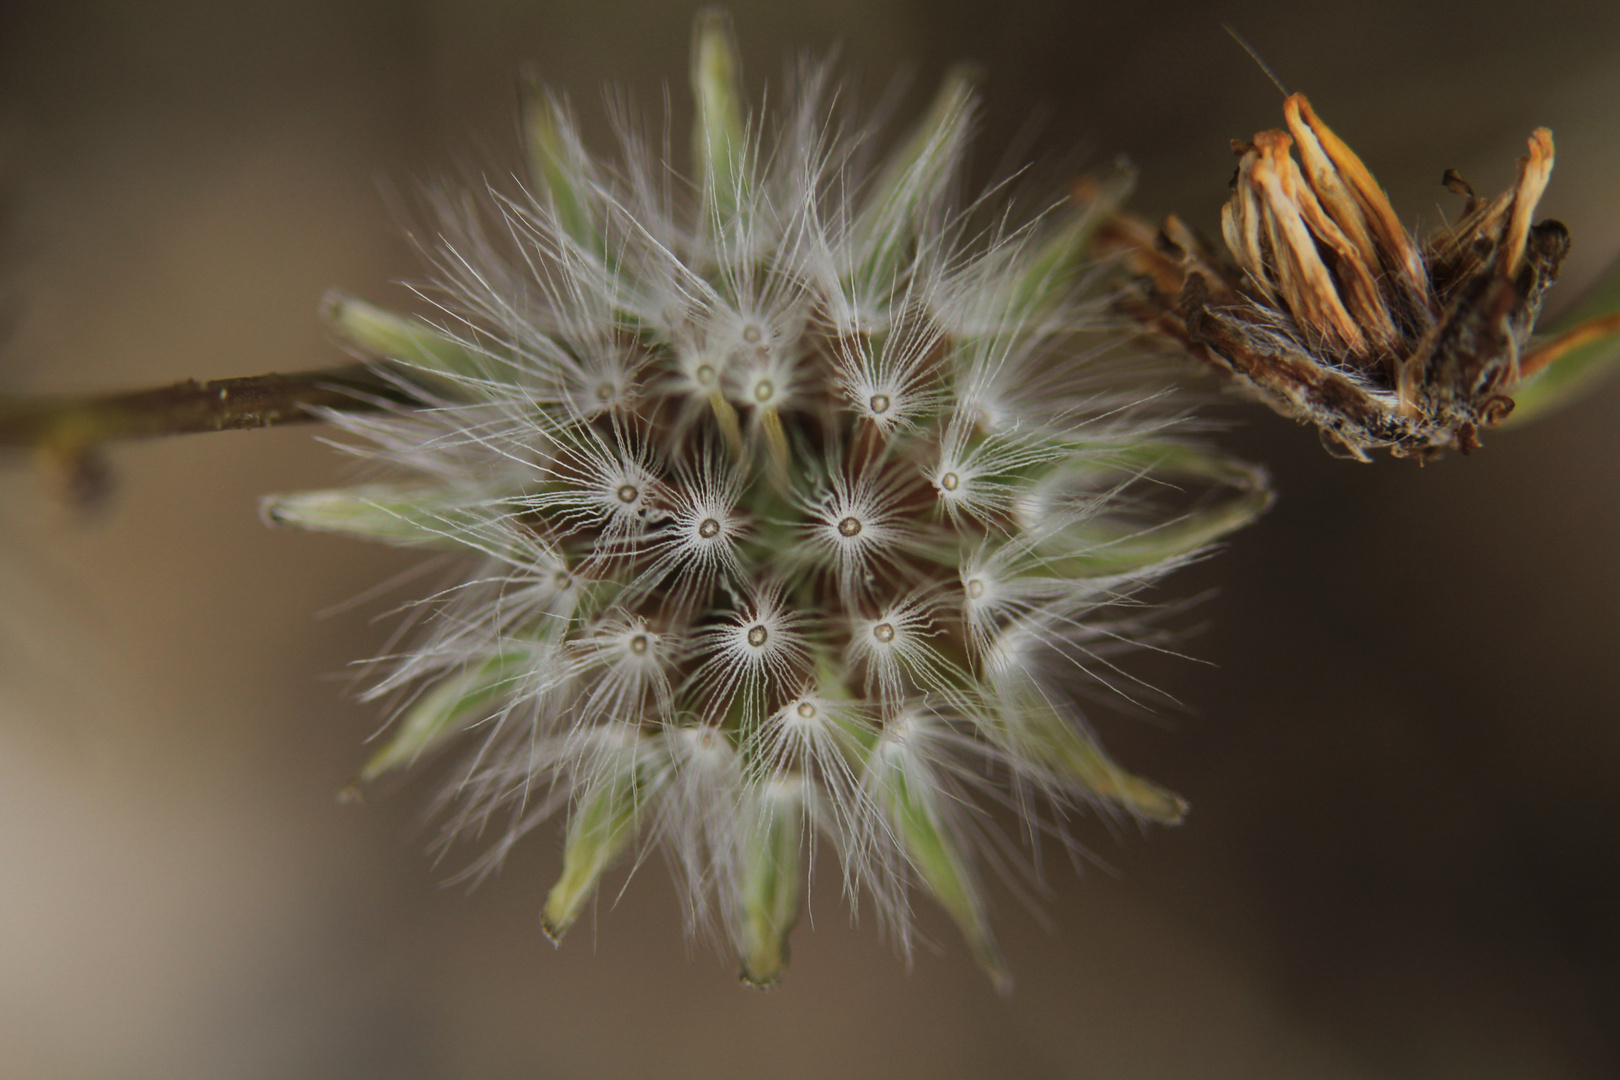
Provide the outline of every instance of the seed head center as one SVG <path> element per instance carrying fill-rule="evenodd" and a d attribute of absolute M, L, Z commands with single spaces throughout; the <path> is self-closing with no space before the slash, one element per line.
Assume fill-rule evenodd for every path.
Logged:
<path fill-rule="evenodd" d="M 958 474 L 954 472 L 947 472 L 940 478 L 940 486 L 947 491 L 956 491 L 960 485 L 960 478 Z"/>
<path fill-rule="evenodd" d="M 768 632 L 765 626 L 761 624 L 756 624 L 748 630 L 746 637 L 748 644 L 755 648 L 759 648 L 764 645 L 768 637 Z"/>
<path fill-rule="evenodd" d="M 863 531 L 863 523 L 855 517 L 849 515 L 839 522 L 837 528 L 840 534 L 847 538 L 852 538 Z"/>
<path fill-rule="evenodd" d="M 874 638 L 881 643 L 887 644 L 892 642 L 895 639 L 896 633 L 894 626 L 888 622 L 878 623 L 873 629 L 872 632 Z"/>
<path fill-rule="evenodd" d="M 744 341 L 750 344 L 757 344 L 761 340 L 763 335 L 760 326 L 753 324 L 747 324 L 743 330 L 742 334 Z"/>
<path fill-rule="evenodd" d="M 631 653 L 638 655 L 643 655 L 648 651 L 649 644 L 647 636 L 643 634 L 636 634 L 629 639 L 628 646 Z"/>
<path fill-rule="evenodd" d="M 555 589 L 563 590 L 569 588 L 573 583 L 571 575 L 565 571 L 559 570 L 554 573 L 552 578 Z"/>
<path fill-rule="evenodd" d="M 978 578 L 974 578 L 969 581 L 967 587 L 967 591 L 969 596 L 974 599 L 980 598 L 984 595 L 986 588 L 984 581 Z"/>
<path fill-rule="evenodd" d="M 769 379 L 761 379 L 755 384 L 754 391 L 754 396 L 758 402 L 766 402 L 774 395 L 775 391 L 774 383 Z"/>
<path fill-rule="evenodd" d="M 640 493 L 637 487 L 629 483 L 619 486 L 616 492 L 617 497 L 622 503 L 629 504 L 634 503 L 638 498 Z"/>
<path fill-rule="evenodd" d="M 699 536 L 705 539 L 711 539 L 717 535 L 720 531 L 720 524 L 715 518 L 706 518 L 699 524 L 697 532 Z"/>
<path fill-rule="evenodd" d="M 615 397 L 616 389 L 612 383 L 604 382 L 597 387 L 596 396 L 598 400 L 605 403 L 610 401 Z"/>
<path fill-rule="evenodd" d="M 712 365 L 705 363 L 699 365 L 695 372 L 696 381 L 705 386 L 710 385 L 714 382 L 715 376 L 715 370 Z"/>
<path fill-rule="evenodd" d="M 881 415 L 889 410 L 891 403 L 889 396 L 885 394 L 879 393 L 871 396 L 869 403 L 872 413 Z"/>
<path fill-rule="evenodd" d="M 797 705 L 796 710 L 798 717 L 805 719 L 809 719 L 815 716 L 816 712 L 816 707 L 812 704 L 808 702 L 802 702 Z"/>

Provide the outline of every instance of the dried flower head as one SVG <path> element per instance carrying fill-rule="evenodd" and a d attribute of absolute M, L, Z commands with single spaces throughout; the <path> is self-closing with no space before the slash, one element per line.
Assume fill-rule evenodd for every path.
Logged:
<path fill-rule="evenodd" d="M 1272 129 L 1233 146 L 1241 161 L 1221 221 L 1231 263 L 1218 257 L 1174 216 L 1156 234 L 1143 223 L 1123 216 L 1113 222 L 1111 242 L 1134 250 L 1128 260 L 1146 284 L 1131 308 L 1139 318 L 1255 392 L 1278 412 L 1317 425 L 1326 439 L 1362 461 L 1372 449 L 1425 459 L 1451 447 L 1467 453 L 1479 445 L 1478 431 L 1497 424 L 1512 410 L 1514 386 L 1552 361 L 1555 351 L 1525 355 L 1545 292 L 1555 280 L 1570 243 L 1567 229 L 1557 221 L 1530 223 L 1553 168 L 1553 141 L 1547 128 L 1535 130 L 1513 187 L 1494 199 L 1481 199 L 1450 169 L 1443 182 L 1467 200 L 1461 216 L 1419 241 L 1407 234 L 1378 184 L 1354 152 L 1319 119 L 1302 93 L 1283 103 L 1288 133 Z"/>
<path fill-rule="evenodd" d="M 819 843 L 839 859 L 850 904 L 868 896 L 903 949 L 911 947 L 911 891 L 919 886 L 949 910 L 987 971 L 1005 985 L 976 869 L 996 805 L 1011 807 L 1027 837 L 1063 836 L 1063 818 L 1082 807 L 1155 823 L 1179 820 L 1182 800 L 1118 767 L 1095 742 L 1075 695 L 1129 689 L 1113 658 L 1142 636 L 1140 590 L 1265 509 L 1270 495 L 1258 470 L 1177 440 L 1163 386 L 1099 350 L 1087 245 L 1120 196 L 1064 203 L 1018 227 L 987 201 L 958 201 L 975 100 L 963 76 L 950 76 L 926 117 L 883 158 L 876 129 L 841 125 L 826 67 L 799 66 L 781 117 L 747 110 L 725 19 L 709 13 L 696 26 L 692 78 L 697 106 L 691 183 L 671 174 L 629 116 L 618 115 L 618 160 L 589 156 L 561 99 L 538 95 L 528 109 L 529 190 L 440 200 L 435 325 L 341 298 L 331 304 L 333 324 L 365 353 L 408 373 L 410 395 L 432 406 L 329 417 L 364 440 L 354 451 L 391 469 L 387 482 L 266 500 L 269 521 L 463 553 L 465 573 L 418 608 L 417 641 L 388 660 L 371 696 L 400 696 L 390 729 L 362 781 L 459 742 L 472 747 L 442 799 L 447 838 L 499 835 L 474 872 L 495 866 L 535 825 L 566 812 L 563 868 L 543 907 L 546 933 L 560 939 L 620 857 L 661 848 L 682 885 L 690 926 L 719 929 L 756 986 L 777 980 Z"/>

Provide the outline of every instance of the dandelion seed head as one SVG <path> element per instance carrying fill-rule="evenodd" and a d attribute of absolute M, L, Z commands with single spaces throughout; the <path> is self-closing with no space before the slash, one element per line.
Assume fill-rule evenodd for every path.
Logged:
<path fill-rule="evenodd" d="M 530 110 L 530 191 L 442 202 L 435 293 L 465 333 L 419 324 L 435 407 L 342 422 L 398 484 L 277 500 L 275 521 L 464 553 L 466 578 L 422 603 L 422 638 L 384 663 L 379 688 L 406 695 L 386 750 L 390 764 L 461 745 L 467 754 L 444 798 L 448 838 L 497 835 L 486 869 L 553 814 L 566 816 L 563 873 L 544 904 L 547 933 L 562 935 L 615 864 L 657 846 L 677 872 L 689 926 L 731 943 L 751 984 L 779 976 L 818 838 L 828 840 L 852 904 L 869 895 L 886 930 L 906 950 L 915 891 L 945 903 L 981 963 L 999 972 L 976 869 L 990 832 L 981 809 L 1017 787 L 1030 835 L 1063 830 L 1067 807 L 1095 804 L 1153 819 L 1127 785 L 1071 747 L 1087 733 L 1055 667 L 1086 670 L 1096 641 L 1120 638 L 1121 613 L 1090 630 L 1097 613 L 1264 508 L 1264 491 L 1234 488 L 1227 459 L 1168 437 L 1156 389 L 1102 371 L 1085 335 L 1096 304 L 1077 225 L 1093 209 L 1079 203 L 1029 211 L 960 197 L 975 95 L 967 78 L 954 73 L 919 124 L 892 137 L 844 116 L 828 70 L 812 68 L 778 111 L 748 110 L 723 20 L 700 15 L 692 80 L 697 104 L 691 169 L 678 177 L 635 122 L 620 118 L 617 158 L 597 161 L 555 99 Z M 1173 467 L 1175 483 L 1205 497 L 1163 513 L 1121 494 Z M 380 337 L 359 339 L 383 358 L 391 347 Z"/>

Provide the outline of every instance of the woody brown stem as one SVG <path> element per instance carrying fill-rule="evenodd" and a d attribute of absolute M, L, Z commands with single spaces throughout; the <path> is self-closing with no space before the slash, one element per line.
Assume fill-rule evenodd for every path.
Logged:
<path fill-rule="evenodd" d="M 67 457 L 81 456 L 106 441 L 260 427 L 314 421 L 312 410 L 374 411 L 388 403 L 413 403 L 409 395 L 370 366 L 358 365 L 289 374 L 273 374 L 199 382 L 193 379 L 156 389 L 98 395 L 64 395 L 0 398 L 0 449 L 37 449 Z"/>

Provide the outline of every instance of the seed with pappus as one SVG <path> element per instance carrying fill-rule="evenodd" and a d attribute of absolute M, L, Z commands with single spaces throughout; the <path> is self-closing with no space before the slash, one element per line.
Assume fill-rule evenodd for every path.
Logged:
<path fill-rule="evenodd" d="M 826 66 L 794 67 L 779 115 L 748 110 L 726 21 L 710 12 L 697 21 L 691 77 L 696 104 L 690 180 L 673 175 L 631 117 L 619 114 L 617 159 L 588 155 L 563 99 L 536 91 L 526 112 L 529 189 L 441 198 L 431 322 L 339 297 L 329 307 L 336 329 L 403 382 L 424 407 L 332 416 L 389 475 L 368 486 L 267 499 L 269 521 L 463 553 L 466 573 L 419 608 L 416 642 L 390 658 L 371 694 L 401 703 L 362 781 L 459 744 L 467 753 L 441 798 L 446 839 L 499 836 L 470 873 L 494 868 L 536 824 L 565 817 L 561 875 L 543 903 L 545 932 L 561 940 L 614 866 L 661 848 L 682 887 L 689 927 L 713 931 L 738 954 L 745 982 L 767 987 L 778 980 L 819 850 L 837 859 L 851 908 L 866 901 L 909 956 L 915 891 L 941 903 L 998 986 L 1009 984 L 987 917 L 979 867 L 1007 868 L 992 810 L 1010 808 L 1027 839 L 1068 841 L 1063 823 L 1081 808 L 1161 824 L 1181 818 L 1182 800 L 1116 765 L 1096 743 L 1077 701 L 1134 693 L 1115 657 L 1158 634 L 1143 621 L 1142 589 L 1269 505 L 1262 473 L 1176 437 L 1183 410 L 1139 361 L 1105 349 L 1108 300 L 1086 246 L 1129 186 L 1120 175 L 1092 201 L 1063 201 L 1019 223 L 997 195 L 959 200 L 976 99 L 965 75 L 950 75 L 924 118 L 880 157 L 881 131 L 843 120 Z"/>

